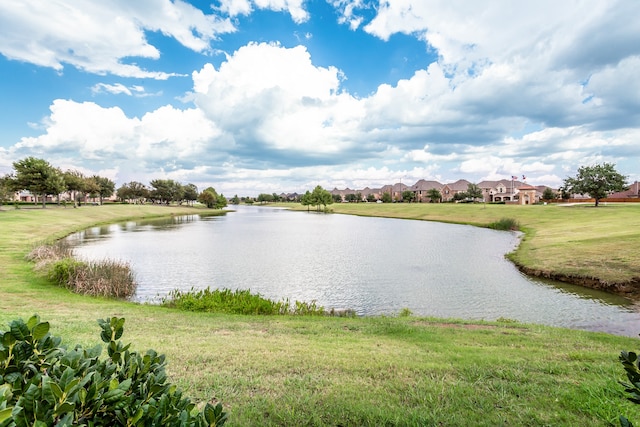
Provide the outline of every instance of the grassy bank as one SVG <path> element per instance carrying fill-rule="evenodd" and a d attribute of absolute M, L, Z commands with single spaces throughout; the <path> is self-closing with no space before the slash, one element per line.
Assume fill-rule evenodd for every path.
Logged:
<path fill-rule="evenodd" d="M 146 216 L 198 213 L 195 209 L 142 206 L 108 206 L 76 209 L 14 210 L 0 212 L 0 323 L 37 313 L 52 324 L 52 333 L 63 336 L 67 343 L 95 344 L 99 342 L 96 319 L 112 316 L 126 317 L 124 342 L 131 341 L 137 350 L 152 348 L 168 356 L 170 378 L 198 402 L 217 397 L 230 413 L 230 426 L 267 425 L 607 425 L 616 424 L 620 413 L 635 421 L 640 421 L 640 410 L 624 399 L 622 388 L 616 381 L 624 376 L 617 358 L 620 350 L 638 350 L 639 340 L 602 334 L 508 323 L 463 322 L 406 317 L 344 318 L 245 316 L 181 312 L 160 307 L 78 296 L 53 286 L 32 273 L 32 265 L 23 259 L 35 243 L 95 224 Z M 499 220 L 503 213 L 483 216 L 481 206 L 472 213 L 479 224 Z M 535 242 L 540 231 L 521 214 L 520 223 L 531 229 L 527 243 Z M 418 215 L 413 206 L 397 214 Z"/>
<path fill-rule="evenodd" d="M 534 205 L 530 206 L 479 204 L 404 204 L 345 203 L 331 205 L 330 209 L 336 213 L 461 223 L 481 226 L 485 226 L 502 218 L 513 218 L 519 223 L 525 236 L 519 248 L 512 256 L 512 260 L 518 264 L 544 273 L 599 280 L 606 284 L 623 284 L 640 280 L 640 259 L 637 255 L 637 250 L 640 246 L 640 204 L 607 204 L 596 208 L 591 205 Z"/>

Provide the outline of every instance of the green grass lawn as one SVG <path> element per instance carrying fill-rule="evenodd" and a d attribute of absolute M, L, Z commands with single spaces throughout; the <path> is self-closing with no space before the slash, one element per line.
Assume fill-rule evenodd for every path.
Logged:
<path fill-rule="evenodd" d="M 517 323 L 491 323 L 408 317 L 330 318 L 274 316 L 243 316 L 181 312 L 165 308 L 75 295 L 56 287 L 33 273 L 33 265 L 23 259 L 34 244 L 94 225 L 132 218 L 201 213 L 192 207 L 116 206 L 6 210 L 0 212 L 0 324 L 37 313 L 69 344 L 93 345 L 99 342 L 97 318 L 126 317 L 124 340 L 140 351 L 152 348 L 167 355 L 170 379 L 196 401 L 219 399 L 230 414 L 230 426 L 265 425 L 279 426 L 318 425 L 369 426 L 478 425 L 615 425 L 621 413 L 640 423 L 640 407 L 627 402 L 618 380 L 625 376 L 617 358 L 620 351 L 640 349 L 638 339 Z M 332 209 L 353 209 L 350 213 L 485 224 L 506 217 L 516 217 L 528 233 L 520 255 L 528 262 L 538 262 L 537 252 L 553 248 L 566 259 L 576 259 L 572 253 L 587 253 L 607 243 L 605 236 L 613 236 L 632 246 L 638 235 L 626 230 L 626 220 L 637 228 L 638 207 L 610 206 L 600 208 L 541 206 L 526 207 L 466 205 L 358 205 L 334 205 Z M 610 249 L 601 259 L 620 255 Z M 623 261 L 633 269 L 633 261 Z"/>

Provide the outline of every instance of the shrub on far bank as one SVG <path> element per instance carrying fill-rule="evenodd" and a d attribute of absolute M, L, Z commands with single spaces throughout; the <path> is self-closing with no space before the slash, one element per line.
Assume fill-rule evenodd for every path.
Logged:
<path fill-rule="evenodd" d="M 497 230 L 512 231 L 518 231 L 520 228 L 520 224 L 516 219 L 510 218 L 502 218 L 499 220 L 488 224 L 488 228 Z"/>
<path fill-rule="evenodd" d="M 102 349 L 100 345 L 90 349 L 84 349 L 78 345 L 69 350 L 62 344 L 62 338 L 49 335 L 49 322 L 41 322 L 38 316 L 33 316 L 26 323 L 21 319 L 12 321 L 6 331 L 0 331 L 0 427 L 43 426 L 145 426 L 149 425 L 176 426 L 222 426 L 228 418 L 220 403 L 214 405 L 207 403 L 201 411 L 173 385 L 167 382 L 165 357 L 150 349 L 143 355 L 129 350 L 130 344 L 124 345 L 119 340 L 123 333 L 124 317 L 97 320 L 102 330 L 100 335 L 103 342 L 107 344 L 108 357 L 101 358 Z"/>

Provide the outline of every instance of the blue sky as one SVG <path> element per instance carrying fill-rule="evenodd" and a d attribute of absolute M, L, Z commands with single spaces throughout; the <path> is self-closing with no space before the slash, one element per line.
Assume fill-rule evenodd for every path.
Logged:
<path fill-rule="evenodd" d="M 28 156 L 43 157 L 55 166 L 110 177 L 118 186 L 133 180 L 146 183 L 155 178 L 172 179 L 204 188 L 211 185 L 226 195 L 305 191 L 319 184 L 327 188 L 360 188 L 423 179 L 450 182 L 463 178 L 475 182 L 526 175 L 528 183 L 558 186 L 580 166 L 611 161 L 631 182 L 640 178 L 640 25 L 640 4 L 635 1 L 551 1 L 311 0 L 226 0 L 206 1 L 154 0 L 95 2 L 91 0 L 62 0 L 54 2 L 0 0 L 0 175 L 11 172 L 13 162 Z"/>

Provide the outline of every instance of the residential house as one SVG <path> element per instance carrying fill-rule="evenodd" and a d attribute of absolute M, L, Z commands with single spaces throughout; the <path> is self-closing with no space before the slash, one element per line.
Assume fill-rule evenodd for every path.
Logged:
<path fill-rule="evenodd" d="M 477 185 L 483 190 L 483 200 L 486 202 L 509 202 L 517 199 L 518 189 L 521 186 L 525 184 L 516 180 L 501 179 L 503 180 L 491 181 L 482 181 Z"/>
<path fill-rule="evenodd" d="M 381 194 L 380 189 L 372 189 L 368 187 L 365 187 L 364 189 L 360 191 L 362 197 L 364 201 L 368 200 L 370 195 L 374 195 L 373 196 L 375 200 L 380 200 L 381 198 Z"/>
<path fill-rule="evenodd" d="M 436 189 L 441 192 L 444 185 L 436 181 L 429 181 L 421 179 L 408 189 L 413 191 L 415 195 L 415 201 L 420 202 L 429 202 L 428 192 L 433 189 Z"/>
<path fill-rule="evenodd" d="M 468 189 L 469 181 L 462 179 L 450 184 L 446 184 L 442 187 L 441 192 L 443 197 L 442 200 L 445 201 L 449 201 L 453 200 L 454 195 L 462 192 L 466 192 Z"/>
<path fill-rule="evenodd" d="M 628 190 L 627 190 L 620 192 L 613 193 L 607 197 L 614 198 L 640 198 L 640 185 L 638 181 L 635 181 L 634 183 L 629 186 Z"/>

